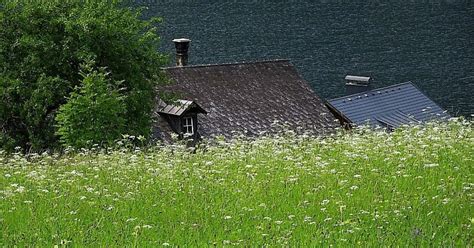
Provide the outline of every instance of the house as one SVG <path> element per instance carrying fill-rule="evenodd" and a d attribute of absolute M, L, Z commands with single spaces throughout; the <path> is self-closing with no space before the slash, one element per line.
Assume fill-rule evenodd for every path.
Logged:
<path fill-rule="evenodd" d="M 333 99 L 327 101 L 327 105 L 335 116 L 346 126 L 359 125 L 367 124 L 373 126 L 381 126 L 389 129 L 393 129 L 405 124 L 421 123 L 433 120 L 441 120 L 449 118 L 449 114 L 429 98 L 411 82 L 402 83 L 382 88 L 372 89 L 370 83 L 373 80 L 369 77 L 347 76 L 346 91 L 349 95 Z"/>
<path fill-rule="evenodd" d="M 158 98 L 155 111 L 156 121 L 153 132 L 156 139 L 169 140 L 173 133 L 181 137 L 188 136 L 195 139 L 218 136 L 232 137 L 237 134 L 243 134 L 247 136 L 258 136 L 279 131 L 284 128 L 293 130 L 298 133 L 308 133 L 319 135 L 330 133 L 339 125 L 325 104 L 314 92 L 306 81 L 302 79 L 293 65 L 287 60 L 282 60 L 204 65 L 187 65 L 189 39 L 175 39 L 177 66 L 163 69 L 172 84 L 160 87 L 157 91 L 177 94 L 180 100 L 166 103 Z"/>

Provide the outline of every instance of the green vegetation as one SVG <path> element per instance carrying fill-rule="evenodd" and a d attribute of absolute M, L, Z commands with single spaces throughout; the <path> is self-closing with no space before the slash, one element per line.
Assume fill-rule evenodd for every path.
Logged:
<path fill-rule="evenodd" d="M 117 89 L 119 85 L 113 87 L 107 78 L 107 74 L 102 68 L 102 71 L 96 71 L 92 65 L 84 65 L 85 72 L 81 73 L 83 77 L 82 86 L 72 93 L 70 97 L 66 103 L 60 107 L 56 118 L 59 127 L 57 132 L 60 136 L 63 143 L 76 147 L 91 147 L 95 144 L 101 144 L 101 142 L 108 142 L 107 146 L 118 138 L 121 134 L 126 133 L 125 119 L 122 115 L 125 108 L 124 98 Z"/>
<path fill-rule="evenodd" d="M 473 245 L 474 209 L 474 135 L 471 121 L 451 121 L 447 123 L 399 129 L 392 133 L 363 129 L 322 139 L 288 134 L 251 141 L 235 140 L 231 142 L 219 140 L 203 145 L 194 151 L 181 146 L 155 147 L 148 150 L 131 150 L 100 151 L 96 150 L 68 151 L 62 155 L 32 154 L 25 156 L 20 154 L 4 155 L 0 158 L 0 246 L 51 246 L 56 245 L 79 246 L 182 246 L 237 245 L 254 246 L 270 245 L 315 246 L 401 246 L 468 247 Z"/>
<path fill-rule="evenodd" d="M 105 67 L 108 77 L 106 81 L 112 94 L 118 94 L 122 97 L 124 108 L 106 117 L 108 123 L 123 123 L 127 128 L 127 134 L 146 137 L 150 132 L 155 83 L 163 81 L 159 73 L 161 68 L 165 63 L 165 57 L 158 52 L 159 39 L 155 27 L 158 19 L 147 21 L 140 20 L 140 12 L 127 8 L 121 8 L 119 1 L 0 1 L 0 147 L 11 150 L 18 145 L 26 150 L 40 151 L 44 149 L 57 147 L 59 143 L 58 135 L 64 136 L 62 140 L 67 145 L 78 145 L 84 142 L 70 142 L 70 138 L 80 133 L 87 133 L 82 139 L 92 137 L 106 138 L 103 142 L 108 142 L 114 138 L 121 138 L 119 132 L 113 132 L 107 137 L 101 135 L 103 127 L 90 125 L 87 130 L 78 130 L 71 134 L 67 134 L 68 130 L 74 130 L 75 126 L 70 124 L 77 121 L 90 122 L 90 116 L 82 115 L 63 115 L 62 122 L 56 123 L 57 110 L 71 98 L 76 100 L 75 94 L 83 88 L 83 75 L 80 75 L 81 65 L 88 64 L 98 70 Z M 106 110 L 94 108 L 94 115 L 98 115 Z M 105 107 L 109 104 L 98 105 Z M 62 127 L 62 131 L 56 132 Z"/>

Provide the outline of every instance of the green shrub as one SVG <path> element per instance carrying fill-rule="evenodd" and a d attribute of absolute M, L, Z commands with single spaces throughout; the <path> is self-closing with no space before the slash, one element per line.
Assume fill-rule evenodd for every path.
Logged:
<path fill-rule="evenodd" d="M 40 150 L 58 146 L 57 125 L 55 116 L 60 106 L 63 105 L 77 86 L 81 87 L 80 65 L 89 59 L 94 59 L 97 68 L 107 67 L 109 82 L 122 82 L 124 111 L 123 119 L 128 134 L 147 137 L 150 133 L 151 117 L 150 113 L 153 105 L 155 83 L 161 82 L 160 68 L 166 63 L 166 58 L 158 51 L 159 39 L 156 30 L 157 18 L 147 21 L 141 20 L 139 11 L 121 7 L 119 1 L 6 1 L 0 0 L 0 66 L 0 147 L 6 149 L 19 146 L 25 149 Z M 110 84 L 106 89 L 113 89 Z"/>
<path fill-rule="evenodd" d="M 78 148 L 86 147 L 90 147 L 95 144 L 110 144 L 115 140 L 120 138 L 121 134 L 125 132 L 125 114 L 126 106 L 124 102 L 125 97 L 115 88 L 110 85 L 113 85 L 107 77 L 107 74 L 104 69 L 99 70 L 95 70 L 89 65 L 81 74 L 83 78 L 81 86 L 76 88 L 69 97 L 68 102 L 60 107 L 56 119 L 58 125 L 58 129 L 57 133 L 60 137 L 61 142 L 66 145 Z"/>

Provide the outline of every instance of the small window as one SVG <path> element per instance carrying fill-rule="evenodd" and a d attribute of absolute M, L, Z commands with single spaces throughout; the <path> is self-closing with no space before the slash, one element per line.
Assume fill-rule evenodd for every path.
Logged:
<path fill-rule="evenodd" d="M 183 130 L 184 134 L 194 135 L 194 131 L 193 118 L 191 117 L 184 117 L 183 120 Z"/>

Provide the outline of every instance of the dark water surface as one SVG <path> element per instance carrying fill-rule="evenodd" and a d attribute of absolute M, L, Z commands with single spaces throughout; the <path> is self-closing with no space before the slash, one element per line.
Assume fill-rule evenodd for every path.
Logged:
<path fill-rule="evenodd" d="M 430 97 L 454 115 L 471 115 L 474 111 L 473 95 L 474 89 L 474 4 L 469 0 L 419 1 L 393 1 L 386 3 L 379 1 L 356 2 L 343 0 L 312 1 L 308 0 L 278 1 L 193 1 L 189 0 L 134 2 L 147 8 L 144 14 L 165 17 L 161 31 L 163 52 L 174 53 L 172 38 L 186 37 L 192 39 L 190 54 L 190 64 L 209 64 L 283 58 L 290 59 L 302 75 L 313 87 L 318 94 L 326 99 L 344 95 L 344 76 L 348 74 L 373 76 L 375 80 L 375 88 L 408 81 L 412 81 Z"/>

